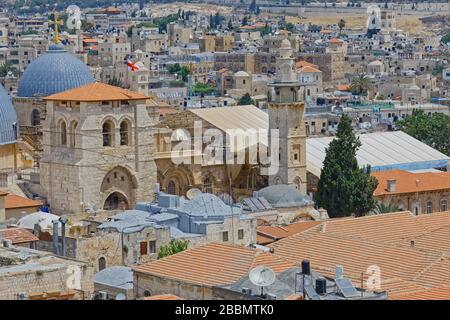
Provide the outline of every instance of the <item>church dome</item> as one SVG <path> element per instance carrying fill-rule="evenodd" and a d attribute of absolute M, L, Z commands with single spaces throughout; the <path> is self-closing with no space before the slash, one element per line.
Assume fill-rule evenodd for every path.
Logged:
<path fill-rule="evenodd" d="M 17 116 L 15 110 L 7 93 L 5 89 L 0 85 L 0 145 L 8 144 L 16 142 L 17 122 Z"/>
<path fill-rule="evenodd" d="M 263 197 L 275 208 L 282 208 L 301 207 L 311 205 L 314 203 L 311 200 L 294 187 L 289 185 L 281 184 L 276 185 L 272 185 L 259 190 L 258 193 L 258 197 Z"/>
<path fill-rule="evenodd" d="M 47 52 L 36 59 L 27 67 L 20 80 L 18 88 L 18 97 L 42 97 L 79 87 L 95 81 L 88 67 L 81 61 L 66 51 L 62 45 L 52 44 L 49 48 Z"/>

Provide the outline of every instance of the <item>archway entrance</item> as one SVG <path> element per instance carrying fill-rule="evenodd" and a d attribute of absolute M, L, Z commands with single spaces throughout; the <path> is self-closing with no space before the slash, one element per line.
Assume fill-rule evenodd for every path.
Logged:
<path fill-rule="evenodd" d="M 119 192 L 115 192 L 110 195 L 109 195 L 105 201 L 104 206 L 104 210 L 128 210 L 129 208 L 129 204 L 127 199 L 124 195 Z"/>

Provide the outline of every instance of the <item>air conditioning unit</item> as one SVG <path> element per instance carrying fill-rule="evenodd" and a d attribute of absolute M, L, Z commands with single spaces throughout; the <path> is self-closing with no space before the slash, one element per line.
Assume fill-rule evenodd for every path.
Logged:
<path fill-rule="evenodd" d="M 99 291 L 99 296 L 100 300 L 107 300 L 108 296 L 107 292 L 101 291 Z"/>

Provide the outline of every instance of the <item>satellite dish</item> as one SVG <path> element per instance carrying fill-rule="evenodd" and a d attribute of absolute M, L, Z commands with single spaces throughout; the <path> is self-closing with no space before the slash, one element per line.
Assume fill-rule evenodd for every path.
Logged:
<path fill-rule="evenodd" d="M 254 285 L 262 287 L 268 286 L 274 283 L 275 279 L 275 274 L 271 268 L 264 266 L 258 266 L 254 268 L 249 272 L 249 279 Z"/>
<path fill-rule="evenodd" d="M 202 191 L 197 188 L 191 188 L 191 189 L 187 191 L 186 196 L 189 200 L 191 200 L 197 196 L 198 195 L 202 193 Z"/>
<path fill-rule="evenodd" d="M 115 300 L 126 300 L 126 296 L 122 293 L 120 293 L 116 295 Z"/>

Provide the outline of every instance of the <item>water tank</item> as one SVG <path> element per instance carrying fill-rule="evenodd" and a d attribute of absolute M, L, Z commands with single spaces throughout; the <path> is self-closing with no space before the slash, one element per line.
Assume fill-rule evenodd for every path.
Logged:
<path fill-rule="evenodd" d="M 302 274 L 307 275 L 311 274 L 310 273 L 310 264 L 309 260 L 303 260 L 301 263 Z"/>
<path fill-rule="evenodd" d="M 318 278 L 320 279 L 316 279 L 316 291 L 319 295 L 326 294 L 326 279 L 322 278 Z"/>

